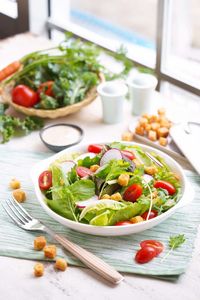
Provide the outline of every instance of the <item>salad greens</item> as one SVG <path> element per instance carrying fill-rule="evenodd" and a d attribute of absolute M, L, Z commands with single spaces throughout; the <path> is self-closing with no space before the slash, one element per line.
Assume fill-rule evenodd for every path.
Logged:
<path fill-rule="evenodd" d="M 93 181 L 87 179 L 83 180 L 79 180 L 78 178 L 73 176 L 72 170 L 67 176 L 63 173 L 62 168 L 58 163 L 55 163 L 50 166 L 52 173 L 53 185 L 51 190 L 52 194 L 52 199 L 47 199 L 47 203 L 51 208 L 53 210 L 59 214 L 69 219 L 73 220 L 78 221 L 76 214 L 76 202 L 81 200 L 85 200 L 95 195 L 95 186 Z M 71 179 L 78 179 L 74 183 L 70 184 Z"/>
<path fill-rule="evenodd" d="M 122 63 L 124 67 L 122 72 L 117 74 L 112 73 L 104 66 L 100 62 L 100 54 L 104 50 L 88 42 L 84 42 L 79 39 L 74 39 L 71 34 L 66 34 L 66 40 L 55 47 L 44 50 L 33 52 L 21 58 L 19 62 L 21 66 L 20 70 L 19 70 L 2 83 L 3 86 L 11 82 L 14 82 L 15 86 L 24 85 L 30 88 L 39 95 L 39 102 L 33 104 L 34 108 L 43 109 L 55 109 L 81 102 L 85 97 L 89 90 L 100 82 L 100 73 L 103 73 L 109 80 L 127 75 L 130 70 L 133 66 L 132 62 L 126 57 L 126 50 L 122 47 L 115 53 L 107 51 L 106 53 L 113 57 L 118 61 Z M 52 87 L 48 90 L 49 83 Z"/>
<path fill-rule="evenodd" d="M 102 226 L 114 225 L 118 222 L 120 221 L 127 220 L 139 214 L 148 208 L 144 203 L 135 202 L 135 203 L 128 202 L 128 203 L 124 201 L 123 202 L 119 202 L 111 200 L 100 200 L 99 203 L 93 206 L 89 206 L 89 207 L 83 210 L 80 216 L 80 221 L 83 219 L 87 220 L 91 225 Z"/>
<path fill-rule="evenodd" d="M 141 147 L 116 142 L 109 145 L 99 145 L 99 153 L 90 154 L 90 153 L 78 156 L 72 153 L 72 157 L 76 157 L 73 161 L 70 157 L 57 160 L 50 165 L 48 170 L 52 175 L 52 185 L 49 189 L 44 191 L 47 204 L 52 210 L 64 217 L 74 221 L 97 226 L 111 226 L 123 221 L 129 221 L 136 216 L 140 216 L 143 221 L 148 220 L 150 213 L 154 212 L 154 217 L 163 213 L 176 204 L 179 199 L 181 191 L 180 183 L 178 178 L 166 164 L 162 159 L 163 167 L 155 166 L 153 161 L 149 159 Z M 151 175 L 148 181 L 145 179 L 146 173 L 146 166 L 156 167 L 155 174 Z M 108 150 L 112 154 L 114 149 L 118 152 L 118 158 L 107 156 Z M 139 153 L 140 161 L 130 172 L 130 166 L 137 159 Z M 91 171 L 90 166 L 96 166 L 96 171 Z M 155 187 L 161 180 L 162 185 Z M 70 165 L 70 168 L 66 170 L 66 165 Z M 110 158 L 105 161 L 105 156 Z M 126 184 L 122 179 L 126 178 Z M 162 158 L 156 156 L 157 160 Z M 128 151 L 129 159 L 126 156 Z M 172 189 L 168 189 L 169 184 Z M 65 169 L 62 165 L 65 164 Z"/>
<path fill-rule="evenodd" d="M 18 134 L 19 135 L 25 135 L 35 130 L 37 130 L 43 127 L 43 122 L 40 118 L 32 116 L 28 116 L 24 119 L 23 120 L 17 117 L 9 116 L 11 115 L 6 115 L 5 112 L 8 107 L 6 104 L 0 103 L 0 134 L 2 138 L 1 143 L 5 143 L 9 141 L 10 139 Z"/>

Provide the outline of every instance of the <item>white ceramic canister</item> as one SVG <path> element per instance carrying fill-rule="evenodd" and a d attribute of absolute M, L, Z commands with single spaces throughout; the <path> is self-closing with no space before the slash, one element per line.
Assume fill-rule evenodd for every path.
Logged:
<path fill-rule="evenodd" d="M 104 123 L 111 124 L 120 123 L 123 119 L 123 109 L 124 105 L 125 97 L 128 91 L 127 85 L 120 81 L 108 81 L 102 83 L 98 86 L 97 90 L 101 98 L 102 103 L 103 115 L 103 119 Z"/>
<path fill-rule="evenodd" d="M 157 86 L 157 82 L 158 82 L 156 77 L 150 74 L 140 73 L 136 74 L 135 75 L 128 78 L 127 82 L 129 89 L 129 97 L 131 102 L 132 110 L 132 114 L 137 115 L 141 115 L 141 114 L 150 112 L 152 105 L 152 98 L 153 92 Z"/>

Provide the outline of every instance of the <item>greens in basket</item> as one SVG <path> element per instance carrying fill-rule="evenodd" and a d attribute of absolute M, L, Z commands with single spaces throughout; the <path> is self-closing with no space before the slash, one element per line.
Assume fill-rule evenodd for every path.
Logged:
<path fill-rule="evenodd" d="M 23 119 L 5 114 L 5 112 L 8 107 L 6 104 L 0 103 L 0 129 L 1 143 L 5 143 L 7 142 L 13 137 L 17 135 L 25 135 L 35 130 L 37 130 L 43 127 L 43 120 L 37 117 L 33 116 L 28 116 Z"/>
<path fill-rule="evenodd" d="M 47 205 L 54 211 L 65 218 L 78 222 L 98 226 L 126 225 L 146 221 L 163 213 L 176 204 L 180 197 L 181 189 L 179 179 L 165 163 L 163 169 L 154 164 L 140 147 L 116 142 L 108 145 L 89 145 L 86 153 L 79 154 L 73 153 L 67 159 L 64 157 L 51 163 L 48 170 L 46 170 L 40 174 L 38 181 L 39 186 L 46 200 Z M 157 156 L 157 160 L 162 158 Z"/>
<path fill-rule="evenodd" d="M 100 74 L 103 73 L 110 79 L 128 73 L 132 66 L 132 63 L 126 57 L 124 49 L 121 47 L 118 52 L 114 55 L 117 60 L 123 63 L 124 68 L 121 74 L 113 74 L 106 69 L 100 62 L 100 53 L 102 50 L 93 44 L 73 39 L 69 36 L 67 40 L 56 47 L 31 53 L 25 56 L 18 61 L 11 64 L 4 69 L 0 71 L 0 82 L 2 81 L 3 87 L 10 83 L 15 83 L 12 92 L 12 101 L 16 104 L 27 107 L 32 107 L 38 109 L 51 110 L 75 104 L 83 101 L 92 87 L 97 86 L 100 80 Z M 12 75 L 7 79 L 8 75 Z"/>

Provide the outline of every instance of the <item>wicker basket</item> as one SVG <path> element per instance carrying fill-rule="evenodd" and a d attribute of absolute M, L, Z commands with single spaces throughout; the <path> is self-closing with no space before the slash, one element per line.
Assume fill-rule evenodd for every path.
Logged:
<path fill-rule="evenodd" d="M 97 91 L 96 87 L 91 88 L 87 93 L 85 98 L 82 101 L 75 104 L 56 109 L 50 110 L 41 109 L 29 108 L 18 105 L 12 102 L 11 92 L 13 88 L 14 84 L 14 83 L 8 84 L 10 85 L 5 86 L 1 92 L 2 101 L 5 103 L 8 103 L 18 111 L 26 115 L 33 116 L 37 116 L 43 118 L 48 118 L 53 119 L 71 114 L 72 114 L 78 111 L 83 107 L 88 105 L 97 98 Z M 101 82 L 105 81 L 104 75 L 100 72 L 99 77 Z"/>

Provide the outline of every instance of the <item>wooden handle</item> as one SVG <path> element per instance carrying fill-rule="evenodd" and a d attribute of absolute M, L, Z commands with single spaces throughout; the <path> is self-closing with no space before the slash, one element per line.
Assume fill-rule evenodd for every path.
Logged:
<path fill-rule="evenodd" d="M 63 237 L 55 233 L 54 237 L 61 245 L 76 257 L 87 266 L 95 272 L 102 276 L 104 278 L 111 282 L 111 283 L 116 284 L 120 283 L 124 278 L 121 274 L 117 272 L 114 268 L 110 266 L 102 260 L 96 256 L 86 250 L 75 244 Z"/>

